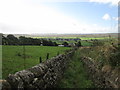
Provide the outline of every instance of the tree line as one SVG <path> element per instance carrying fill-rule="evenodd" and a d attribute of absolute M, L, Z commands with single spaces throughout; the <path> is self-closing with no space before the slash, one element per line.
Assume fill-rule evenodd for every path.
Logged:
<path fill-rule="evenodd" d="M 2 45 L 37 45 L 41 46 L 39 45 L 48 46 L 57 46 L 59 45 L 55 42 L 53 42 L 50 40 L 40 39 L 27 37 L 23 36 L 21 36 L 18 38 L 11 34 L 7 35 L 6 37 L 2 35 Z"/>
<path fill-rule="evenodd" d="M 39 45 L 46 46 L 57 46 L 60 44 L 57 44 L 57 43 L 50 40 L 44 39 L 40 39 L 28 37 L 22 36 L 18 37 L 18 38 L 11 34 L 7 35 L 6 38 L 3 34 L 2 37 L 2 45 L 34 45 L 41 46 Z M 61 44 L 64 45 L 66 47 L 71 47 L 68 42 L 65 41 Z M 76 41 L 78 42 L 74 43 L 76 47 L 80 47 L 81 46 L 81 42 L 80 41 Z"/>

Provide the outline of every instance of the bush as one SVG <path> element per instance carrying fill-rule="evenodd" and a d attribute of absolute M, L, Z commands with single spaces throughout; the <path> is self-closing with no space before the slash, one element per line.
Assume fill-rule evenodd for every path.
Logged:
<path fill-rule="evenodd" d="M 95 39 L 94 41 L 93 39 L 93 46 L 100 46 L 104 45 L 104 41 Z"/>
<path fill-rule="evenodd" d="M 120 66 L 120 52 L 115 52 L 117 53 L 112 53 L 109 61 L 110 65 L 115 66 L 113 67 L 118 66 L 116 67 Z"/>

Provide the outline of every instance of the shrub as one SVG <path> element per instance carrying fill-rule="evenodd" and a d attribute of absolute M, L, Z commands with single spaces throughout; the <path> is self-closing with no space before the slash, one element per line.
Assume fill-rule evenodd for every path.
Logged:
<path fill-rule="evenodd" d="M 110 60 L 109 61 L 110 65 L 115 66 L 113 67 L 118 66 L 116 67 L 120 66 L 120 52 L 115 52 L 117 53 L 111 53 Z"/>
<path fill-rule="evenodd" d="M 93 39 L 93 46 L 100 46 L 104 45 L 104 41 L 99 40 L 95 39 L 94 41 Z"/>

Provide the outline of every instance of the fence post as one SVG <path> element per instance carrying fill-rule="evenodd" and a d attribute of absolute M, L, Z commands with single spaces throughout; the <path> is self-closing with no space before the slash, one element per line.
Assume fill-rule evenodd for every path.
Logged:
<path fill-rule="evenodd" d="M 49 53 L 47 53 L 46 60 L 49 58 Z"/>
<path fill-rule="evenodd" d="M 25 45 L 23 45 L 23 52 L 24 64 L 24 70 L 26 68 L 25 59 L 26 59 L 25 50 Z"/>
<path fill-rule="evenodd" d="M 59 55 L 59 52 L 56 54 Z"/>
<path fill-rule="evenodd" d="M 40 57 L 39 60 L 40 63 L 42 63 L 42 57 Z"/>

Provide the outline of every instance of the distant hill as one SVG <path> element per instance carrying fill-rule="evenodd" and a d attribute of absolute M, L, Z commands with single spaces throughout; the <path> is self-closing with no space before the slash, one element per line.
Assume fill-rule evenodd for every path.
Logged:
<path fill-rule="evenodd" d="M 12 34 L 17 37 L 21 36 L 30 37 L 108 37 L 110 35 L 112 37 L 118 37 L 118 33 L 107 33 L 103 34 Z M 4 36 L 7 36 L 9 34 L 4 34 Z"/>

